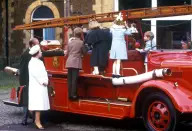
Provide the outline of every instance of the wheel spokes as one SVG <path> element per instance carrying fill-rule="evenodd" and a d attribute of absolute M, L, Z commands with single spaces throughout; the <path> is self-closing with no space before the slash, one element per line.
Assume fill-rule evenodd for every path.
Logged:
<path fill-rule="evenodd" d="M 148 111 L 149 115 L 148 116 L 150 122 L 156 130 L 163 130 L 167 128 L 169 124 L 170 120 L 170 115 L 169 110 L 165 104 L 159 101 L 155 101 L 157 102 L 153 102 L 150 106 L 149 111 L 148 109 L 149 113 Z"/>

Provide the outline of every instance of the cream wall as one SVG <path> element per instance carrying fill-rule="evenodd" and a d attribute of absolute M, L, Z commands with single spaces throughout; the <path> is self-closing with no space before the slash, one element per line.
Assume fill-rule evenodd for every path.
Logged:
<path fill-rule="evenodd" d="M 95 0 L 96 2 L 93 6 L 93 10 L 95 10 L 96 14 L 102 13 L 113 12 L 114 10 L 114 0 Z M 106 27 L 110 27 L 112 25 L 110 21 L 109 23 L 102 23 L 101 26 Z"/>

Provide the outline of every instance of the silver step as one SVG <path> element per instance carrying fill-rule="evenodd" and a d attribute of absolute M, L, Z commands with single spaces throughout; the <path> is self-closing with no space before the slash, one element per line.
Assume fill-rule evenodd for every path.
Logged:
<path fill-rule="evenodd" d="M 8 100 L 3 100 L 3 103 L 7 105 L 13 106 L 20 107 L 19 102 L 18 104 L 18 99 L 6 99 Z"/>

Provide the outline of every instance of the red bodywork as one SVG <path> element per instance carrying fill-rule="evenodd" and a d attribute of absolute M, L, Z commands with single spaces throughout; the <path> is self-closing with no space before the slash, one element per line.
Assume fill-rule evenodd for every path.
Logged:
<path fill-rule="evenodd" d="M 141 83 L 129 85 L 117 86 L 113 86 L 111 80 L 112 65 L 113 61 L 109 59 L 108 65 L 105 71 L 106 71 L 105 76 L 99 76 L 91 75 L 92 70 L 93 70 L 90 66 L 90 54 L 85 55 L 83 59 L 83 70 L 81 70 L 78 82 L 78 95 L 82 97 L 76 101 L 70 101 L 68 98 L 67 75 L 67 70 L 65 67 L 66 56 L 58 56 L 44 57 L 44 62 L 49 75 L 50 84 L 49 88 L 53 89 L 50 96 L 51 105 L 51 109 L 60 111 L 91 115 L 112 118 L 119 119 L 128 118 L 132 118 L 140 116 L 143 104 L 146 97 L 150 94 L 156 92 L 162 92 L 167 95 L 172 102 L 176 110 L 182 113 L 188 113 L 192 112 L 192 82 L 190 77 L 192 73 L 192 52 L 188 50 L 174 50 L 156 50 L 158 51 L 153 51 L 148 54 L 148 64 L 149 70 L 164 68 L 169 68 L 173 71 L 171 76 L 167 76 L 161 79 L 155 79 L 151 80 Z M 128 60 L 122 62 L 121 73 L 124 76 L 131 76 L 144 73 L 144 67 L 143 56 L 138 51 L 134 50 L 128 50 Z M 127 99 L 131 102 L 117 100 L 120 98 Z"/>

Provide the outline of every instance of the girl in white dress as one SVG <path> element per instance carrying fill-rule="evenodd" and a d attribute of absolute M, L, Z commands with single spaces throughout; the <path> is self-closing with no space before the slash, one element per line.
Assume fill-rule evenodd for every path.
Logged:
<path fill-rule="evenodd" d="M 43 57 L 39 45 L 35 45 L 30 49 L 29 54 L 33 55 L 32 56 L 28 66 L 29 72 L 29 103 L 28 107 L 30 111 L 35 111 L 35 126 L 39 129 L 44 129 L 42 125 L 41 126 L 40 116 L 40 112 L 43 111 L 48 110 L 50 109 L 50 105 L 49 101 L 47 85 L 48 85 L 48 76 L 45 67 L 43 63 L 39 58 Z"/>

